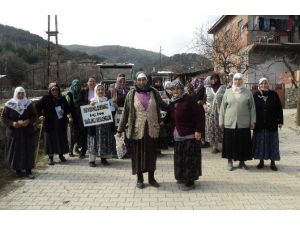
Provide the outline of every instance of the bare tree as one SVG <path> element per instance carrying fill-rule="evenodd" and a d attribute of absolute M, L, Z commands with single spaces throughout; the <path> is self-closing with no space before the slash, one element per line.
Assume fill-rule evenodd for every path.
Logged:
<path fill-rule="evenodd" d="M 228 74 L 232 71 L 239 71 L 243 73 L 248 69 L 247 64 L 247 53 L 242 50 L 244 45 L 239 41 L 241 37 L 239 32 L 233 29 L 226 31 L 219 31 L 214 37 L 210 34 L 208 34 L 208 26 L 202 25 L 195 33 L 195 40 L 194 47 L 196 51 L 205 56 L 213 61 L 216 69 L 222 71 L 226 74 Z"/>

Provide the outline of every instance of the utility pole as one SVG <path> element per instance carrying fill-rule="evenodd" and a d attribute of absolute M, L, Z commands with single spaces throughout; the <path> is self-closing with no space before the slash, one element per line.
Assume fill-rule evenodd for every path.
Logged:
<path fill-rule="evenodd" d="M 160 71 L 162 68 L 162 49 L 160 45 L 160 53 L 159 51 L 160 57 Z"/>
<path fill-rule="evenodd" d="M 49 78 L 51 74 L 51 57 L 52 59 L 51 45 L 50 39 L 53 35 L 55 38 L 55 51 L 54 49 L 56 60 L 56 78 L 58 83 L 59 81 L 59 64 L 58 47 L 58 33 L 57 19 L 57 15 L 55 15 L 55 31 L 51 31 L 50 28 L 50 15 L 48 15 L 48 31 L 46 32 L 48 36 L 47 56 L 47 81 L 49 84 Z"/>
<path fill-rule="evenodd" d="M 298 79 L 298 93 L 297 108 L 297 116 L 296 120 L 297 118 L 296 122 L 299 127 L 300 125 L 300 76 Z"/>

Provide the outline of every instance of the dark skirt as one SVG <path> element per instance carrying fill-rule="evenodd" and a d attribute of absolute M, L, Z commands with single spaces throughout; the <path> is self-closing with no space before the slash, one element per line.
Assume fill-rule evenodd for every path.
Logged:
<path fill-rule="evenodd" d="M 5 163 L 7 167 L 14 170 L 31 169 L 34 167 L 35 145 L 35 139 L 34 130 L 33 126 L 29 126 L 25 128 L 20 128 L 11 130 L 9 130 L 13 132 L 6 132 L 7 136 L 6 138 L 5 153 Z"/>
<path fill-rule="evenodd" d="M 67 134 L 67 127 L 62 124 L 59 120 L 56 120 L 55 125 L 55 129 L 49 132 L 45 132 L 44 134 L 45 148 L 45 154 L 50 155 L 57 154 L 61 155 L 69 152 L 69 148 Z"/>
<path fill-rule="evenodd" d="M 225 128 L 224 130 L 223 145 L 222 154 L 222 158 L 232 159 L 236 161 L 241 161 L 252 160 L 252 151 L 251 136 L 251 132 L 249 128 L 241 128 L 231 129 Z"/>
<path fill-rule="evenodd" d="M 175 179 L 178 180 L 187 181 L 191 181 L 198 180 L 199 176 L 203 175 L 202 174 L 201 146 L 199 142 L 197 142 L 193 139 L 187 139 L 189 140 L 179 141 L 175 141 L 174 144 L 174 167 Z"/>
<path fill-rule="evenodd" d="M 269 131 L 265 129 L 264 129 L 260 131 L 254 131 L 252 140 L 253 146 L 253 151 L 254 159 L 267 160 L 279 161 L 280 159 L 279 146 L 279 140 L 278 131 Z"/>
<path fill-rule="evenodd" d="M 132 167 L 132 174 L 134 175 L 138 173 L 150 172 L 154 172 L 156 169 L 156 164 L 157 154 L 159 150 L 158 147 L 157 139 L 149 137 L 148 126 L 146 122 L 146 125 L 144 129 L 144 136 L 142 139 L 138 140 L 132 140 L 134 139 L 129 140 L 129 145 L 131 157 Z"/>

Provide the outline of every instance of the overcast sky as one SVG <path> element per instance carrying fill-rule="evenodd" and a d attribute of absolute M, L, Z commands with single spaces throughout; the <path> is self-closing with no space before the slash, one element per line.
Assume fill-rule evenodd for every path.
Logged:
<path fill-rule="evenodd" d="M 150 50 L 158 52 L 161 45 L 162 47 L 162 53 L 168 55 L 172 55 L 176 53 L 182 53 L 188 50 L 191 42 L 193 39 L 196 28 L 204 22 L 215 19 L 219 16 L 214 16 L 204 15 L 199 8 L 199 1 L 189 0 L 178 2 L 172 2 L 160 0 L 149 0 L 145 1 L 129 0 L 99 0 L 63 1 L 55 0 L 43 1 L 31 0 L 21 1 L 11 0 L 1 1 L 0 6 L 0 23 L 23 29 L 39 35 L 46 39 L 45 32 L 47 28 L 47 15 L 52 14 L 52 23 L 54 29 L 54 15 L 58 14 L 59 44 L 79 44 L 92 46 L 113 45 L 119 45 Z"/>
<path fill-rule="evenodd" d="M 247 5 L 247 11 L 266 13 L 266 10 L 262 11 L 264 7 L 271 8 L 266 1 L 256 0 L 245 0 L 243 5 L 240 1 L 236 1 L 240 4 L 229 3 L 229 0 L 219 2 L 216 0 L 175 0 L 171 1 L 163 0 L 53 0 L 0 0 L 0 23 L 23 29 L 39 35 L 46 39 L 47 21 L 47 15 L 49 14 L 53 17 L 51 22 L 54 29 L 54 15 L 58 14 L 59 43 L 64 45 L 77 44 L 93 46 L 112 45 L 119 45 L 150 50 L 158 52 L 161 45 L 162 47 L 162 53 L 170 56 L 177 53 L 182 53 L 190 51 L 191 42 L 193 41 L 196 28 L 210 21 L 215 21 L 223 14 L 233 14 L 237 13 L 242 14 L 239 10 Z M 255 2 L 257 2 L 260 7 L 255 7 Z M 289 10 L 294 10 L 298 7 L 294 7 Z"/>

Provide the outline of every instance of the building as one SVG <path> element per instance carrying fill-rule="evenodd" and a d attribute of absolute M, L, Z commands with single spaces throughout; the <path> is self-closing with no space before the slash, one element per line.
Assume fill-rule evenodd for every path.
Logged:
<path fill-rule="evenodd" d="M 224 15 L 209 29 L 208 33 L 213 35 L 214 43 L 214 71 L 227 73 L 232 72 L 243 72 L 246 82 L 251 83 L 257 83 L 261 77 L 267 77 L 272 84 L 284 83 L 289 86 L 296 82 L 300 63 L 300 16 L 282 15 Z"/>

